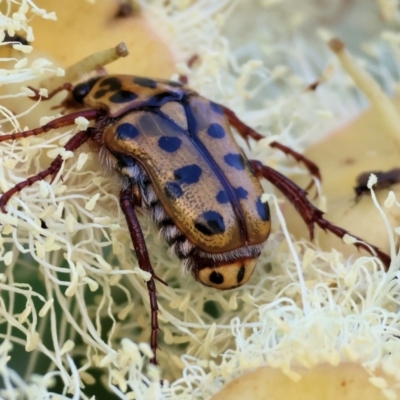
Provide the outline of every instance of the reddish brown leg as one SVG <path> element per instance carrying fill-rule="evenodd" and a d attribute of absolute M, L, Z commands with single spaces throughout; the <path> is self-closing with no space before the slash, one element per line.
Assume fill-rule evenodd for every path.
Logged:
<path fill-rule="evenodd" d="M 135 212 L 134 197 L 132 187 L 128 187 L 127 189 L 122 189 L 120 193 L 120 205 L 126 219 L 131 238 L 136 254 L 140 268 L 152 275 L 151 279 L 146 282 L 149 294 L 151 315 L 151 336 L 150 343 L 154 356 L 150 361 L 154 364 L 157 364 L 156 353 L 158 346 L 157 335 L 159 330 L 158 319 L 158 307 L 155 280 L 158 280 L 166 285 L 166 283 L 156 276 L 151 264 L 143 233 Z"/>
<path fill-rule="evenodd" d="M 39 181 L 44 179 L 48 176 L 52 176 L 52 182 L 62 166 L 63 160 L 61 155 L 58 155 L 52 162 L 48 168 L 34 176 L 31 177 L 26 180 L 19 183 L 9 190 L 3 194 L 0 200 L 0 210 L 4 213 L 6 212 L 5 207 L 8 202 L 13 195 L 19 192 L 25 188 L 30 186 Z M 93 128 L 89 128 L 89 129 L 85 131 L 81 131 L 75 134 L 67 143 L 64 148 L 69 151 L 74 151 L 77 149 L 90 138 L 92 134 Z"/>
<path fill-rule="evenodd" d="M 340 238 L 343 238 L 345 234 L 348 234 L 362 242 L 356 242 L 354 246 L 363 248 L 373 255 L 375 256 L 374 251 L 384 264 L 387 270 L 391 261 L 390 257 L 375 246 L 371 245 L 367 245 L 359 238 L 351 234 L 346 230 L 335 225 L 323 218 L 323 212 L 311 204 L 306 197 L 306 192 L 290 180 L 280 173 L 256 160 L 251 160 L 250 162 L 257 176 L 266 179 L 279 189 L 296 209 L 308 227 L 311 239 L 314 237 L 314 224 L 316 224 L 323 229 L 331 232 Z"/>
<path fill-rule="evenodd" d="M 35 95 L 28 97 L 33 100 L 38 100 L 40 99 L 45 100 L 49 100 L 55 96 L 55 95 L 64 90 L 71 92 L 74 86 L 70 83 L 64 83 L 63 85 L 55 89 L 49 93 L 47 97 L 44 97 L 39 94 L 39 90 L 29 86 L 27 87 L 31 90 L 34 91 Z"/>
<path fill-rule="evenodd" d="M 260 134 L 250 127 L 242 122 L 232 110 L 222 105 L 221 106 L 230 123 L 246 141 L 250 137 L 257 141 L 266 138 Z M 286 146 L 275 141 L 270 143 L 270 147 L 276 148 L 280 150 L 286 154 L 291 156 L 298 162 L 303 163 L 311 175 L 320 181 L 321 181 L 321 175 L 318 166 L 310 160 L 301 154 Z M 311 187 L 313 182 L 307 187 Z"/>
<path fill-rule="evenodd" d="M 83 110 L 81 111 L 75 112 L 58 118 L 49 122 L 41 127 L 21 132 L 5 135 L 0 135 L 0 142 L 11 140 L 15 140 L 28 137 L 33 136 L 39 135 L 53 129 L 57 129 L 71 125 L 73 125 L 76 118 L 80 117 L 84 117 L 89 120 L 94 120 L 103 114 L 101 110 Z"/>

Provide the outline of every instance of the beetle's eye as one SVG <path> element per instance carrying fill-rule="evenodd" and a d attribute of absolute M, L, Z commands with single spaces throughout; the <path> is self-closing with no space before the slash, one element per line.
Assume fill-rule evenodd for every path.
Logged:
<path fill-rule="evenodd" d="M 203 284 L 217 289 L 224 290 L 231 289 L 243 285 L 248 281 L 252 274 L 256 264 L 256 260 L 252 259 L 248 259 L 235 262 L 236 263 L 227 264 L 216 267 L 206 267 L 198 271 L 195 278 Z"/>
<path fill-rule="evenodd" d="M 97 82 L 98 78 L 95 78 L 79 84 L 75 86 L 72 92 L 72 96 L 75 101 L 80 104 L 83 104 L 83 101 L 86 96 L 91 90 L 96 82 Z"/>

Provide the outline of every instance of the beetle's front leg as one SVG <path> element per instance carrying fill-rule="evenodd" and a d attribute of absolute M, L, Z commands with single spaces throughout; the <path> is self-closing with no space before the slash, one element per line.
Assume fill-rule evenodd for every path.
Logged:
<path fill-rule="evenodd" d="M 31 186 L 38 181 L 45 179 L 48 176 L 52 176 L 51 183 L 59 171 L 63 163 L 62 155 L 58 155 L 51 163 L 49 167 L 43 171 L 19 183 L 3 194 L 0 199 L 0 210 L 4 213 L 6 212 L 5 207 L 8 202 L 13 195 L 19 192 L 25 188 Z M 80 147 L 84 143 L 92 136 L 93 128 L 89 128 L 85 131 L 81 131 L 77 133 L 68 141 L 64 147 L 68 151 L 74 151 Z M 22 135 L 25 132 L 21 132 Z"/>
<path fill-rule="evenodd" d="M 49 93 L 48 93 L 47 97 L 42 97 L 44 96 L 40 95 L 40 90 L 37 89 L 30 86 L 27 87 L 34 92 L 34 96 L 29 96 L 29 99 L 33 100 L 37 100 L 41 99 L 42 101 L 46 101 L 51 99 L 57 94 L 64 90 L 68 92 L 71 92 L 74 86 L 70 83 L 64 83 L 64 84 L 56 88 Z"/>
<path fill-rule="evenodd" d="M 68 126 L 73 125 L 77 117 L 83 117 L 89 120 L 95 120 L 101 116 L 103 112 L 99 110 L 93 109 L 88 110 L 84 110 L 73 113 L 57 118 L 38 128 L 21 132 L 14 133 L 5 135 L 0 135 L 0 142 L 11 140 L 16 140 L 33 136 L 36 136 L 47 132 L 53 129 L 59 129 Z"/>
<path fill-rule="evenodd" d="M 385 265 L 386 269 L 389 267 L 391 261 L 390 257 L 375 246 L 367 244 L 359 238 L 351 234 L 346 230 L 331 223 L 327 220 L 323 218 L 323 212 L 310 203 L 306 196 L 306 192 L 289 179 L 270 167 L 264 165 L 260 162 L 256 160 L 251 160 L 250 163 L 254 170 L 257 177 L 266 179 L 279 189 L 296 209 L 308 227 L 311 239 L 314 237 L 314 223 L 323 229 L 331 232 L 342 239 L 347 233 L 359 241 L 354 246 L 363 248 L 373 255 L 377 255 Z"/>
<path fill-rule="evenodd" d="M 265 137 L 241 121 L 235 113 L 230 109 L 220 104 L 229 122 L 238 132 L 243 138 L 247 141 L 249 137 L 257 141 L 265 138 Z M 274 141 L 269 144 L 271 148 L 276 148 L 288 155 L 292 156 L 297 162 L 304 164 L 307 169 L 312 176 L 320 181 L 321 181 L 321 175 L 318 166 L 310 160 L 301 154 L 290 148 L 275 141 Z M 313 182 L 312 181 L 308 187 L 312 186 Z"/>
<path fill-rule="evenodd" d="M 151 314 L 151 338 L 150 343 L 154 356 L 150 361 L 154 364 L 157 364 L 156 353 L 158 346 L 157 334 L 159 330 L 158 319 L 158 310 L 157 295 L 155 283 L 156 279 L 165 284 L 167 284 L 156 276 L 151 264 L 144 236 L 137 217 L 135 211 L 134 196 L 132 186 L 129 187 L 120 191 L 120 205 L 126 219 L 131 238 L 136 254 L 140 268 L 151 274 L 151 278 L 146 282 L 149 294 Z"/>

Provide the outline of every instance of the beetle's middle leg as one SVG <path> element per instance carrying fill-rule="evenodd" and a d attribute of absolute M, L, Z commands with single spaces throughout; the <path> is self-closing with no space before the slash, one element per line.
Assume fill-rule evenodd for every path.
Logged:
<path fill-rule="evenodd" d="M 5 207 L 8 202 L 13 195 L 19 192 L 25 188 L 31 186 L 35 183 L 46 178 L 48 176 L 52 176 L 51 183 L 59 171 L 64 161 L 61 155 L 58 155 L 51 163 L 49 167 L 36 175 L 32 176 L 24 181 L 20 182 L 2 195 L 0 199 L 0 210 L 4 213 L 6 212 Z M 89 128 L 85 131 L 81 131 L 77 133 L 68 141 L 64 147 L 68 151 L 75 151 L 92 136 L 93 128 Z M 20 132 L 21 135 L 25 132 Z"/>
<path fill-rule="evenodd" d="M 308 227 L 311 239 L 314 237 L 314 223 L 323 229 L 327 230 L 342 239 L 347 233 L 358 240 L 355 246 L 363 248 L 373 255 L 377 255 L 384 264 L 386 269 L 389 267 L 391 260 L 389 256 L 373 245 L 367 244 L 359 238 L 351 234 L 346 230 L 331 223 L 327 220 L 323 218 L 323 212 L 314 206 L 306 197 L 306 192 L 289 179 L 275 170 L 269 167 L 264 165 L 259 161 L 251 159 L 250 163 L 254 170 L 257 177 L 266 179 L 279 189 L 296 209 Z"/>
<path fill-rule="evenodd" d="M 158 319 L 158 307 L 155 280 L 158 280 L 166 285 L 166 283 L 156 276 L 151 264 L 148 251 L 142 230 L 135 211 L 134 194 L 132 185 L 127 188 L 120 191 L 120 206 L 125 216 L 133 245 L 137 256 L 139 267 L 145 271 L 151 273 L 151 278 L 146 283 L 150 299 L 151 321 L 151 336 L 150 343 L 154 356 L 150 361 L 154 364 L 157 364 L 156 354 L 158 347 L 158 342 L 157 335 L 159 330 Z"/>
<path fill-rule="evenodd" d="M 265 138 L 265 137 L 241 121 L 234 112 L 230 109 L 220 104 L 229 122 L 238 132 L 243 138 L 247 141 L 249 137 L 257 141 Z M 278 149 L 286 154 L 291 156 L 298 162 L 302 163 L 313 177 L 321 181 L 321 175 L 318 166 L 310 160 L 301 154 L 290 148 L 275 141 L 269 143 L 270 147 Z M 312 181 L 307 188 L 311 187 L 314 181 Z"/>

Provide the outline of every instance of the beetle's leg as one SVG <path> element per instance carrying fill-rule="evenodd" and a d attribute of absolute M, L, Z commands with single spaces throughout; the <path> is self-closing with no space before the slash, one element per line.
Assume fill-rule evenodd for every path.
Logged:
<path fill-rule="evenodd" d="M 57 94 L 64 90 L 71 92 L 74 86 L 70 83 L 64 83 L 64 84 L 58 87 L 50 92 L 46 98 L 41 95 L 39 90 L 30 86 L 27 87 L 35 93 L 33 96 L 29 96 L 29 99 L 33 100 L 37 100 L 41 99 L 42 101 L 46 101 L 51 99 L 52 98 Z"/>
<path fill-rule="evenodd" d="M 151 314 L 151 336 L 150 343 L 154 356 L 150 361 L 154 364 L 157 364 L 156 353 L 158 346 L 157 335 L 159 330 L 158 319 L 158 308 L 156 288 L 155 283 L 155 278 L 165 284 L 167 284 L 156 276 L 151 264 L 144 236 L 135 212 L 134 198 L 132 186 L 129 187 L 120 191 L 120 205 L 126 219 L 131 238 L 136 254 L 140 268 L 151 274 L 150 280 L 146 282 L 149 294 Z"/>
<path fill-rule="evenodd" d="M 39 135 L 53 129 L 58 129 L 64 127 L 69 126 L 74 124 L 76 118 L 83 117 L 89 120 L 94 120 L 101 116 L 103 112 L 101 110 L 97 110 L 84 110 L 69 114 L 55 119 L 46 124 L 41 127 L 21 132 L 17 132 L 12 134 L 0 135 L 0 142 L 11 140 L 15 140 L 28 137 L 33 136 Z"/>
<path fill-rule="evenodd" d="M 0 210 L 4 213 L 6 212 L 5 207 L 8 202 L 13 195 L 19 192 L 25 188 L 31 186 L 36 182 L 44 179 L 48 176 L 52 176 L 52 182 L 62 166 L 63 160 L 61 155 L 58 155 L 51 163 L 49 167 L 45 170 L 19 183 L 9 190 L 2 195 L 0 199 Z M 77 149 L 90 138 L 92 134 L 93 128 L 89 128 L 85 131 L 81 131 L 75 134 L 66 144 L 64 148 L 69 151 L 74 151 Z"/>
<path fill-rule="evenodd" d="M 238 132 L 246 141 L 250 137 L 257 141 L 266 138 L 260 134 L 250 127 L 241 121 L 234 112 L 230 109 L 220 104 L 229 122 Z M 318 166 L 306 157 L 290 148 L 275 141 L 274 141 L 269 144 L 269 146 L 280 150 L 286 154 L 291 156 L 298 162 L 303 163 L 311 175 L 315 178 L 321 181 L 321 175 Z M 313 180 L 308 187 L 309 188 L 313 185 Z"/>
<path fill-rule="evenodd" d="M 340 238 L 343 238 L 347 233 L 359 241 L 354 246 L 363 248 L 373 255 L 377 255 L 384 264 L 387 269 L 391 261 L 390 257 L 375 246 L 364 243 L 361 239 L 351 234 L 346 230 L 331 223 L 323 218 L 323 212 L 310 203 L 306 196 L 306 192 L 289 179 L 275 170 L 267 166 L 256 160 L 251 160 L 250 162 L 255 172 L 256 176 L 265 178 L 280 190 L 295 208 L 302 218 L 308 227 L 311 239 L 314 237 L 314 224 L 316 224 L 323 229 L 331 232 Z"/>

